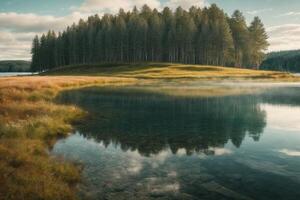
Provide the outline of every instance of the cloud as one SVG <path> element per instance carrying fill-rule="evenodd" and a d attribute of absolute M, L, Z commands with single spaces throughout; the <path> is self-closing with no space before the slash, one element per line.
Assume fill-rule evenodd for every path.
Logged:
<path fill-rule="evenodd" d="M 269 27 L 266 30 L 269 36 L 269 42 L 270 44 L 269 51 L 287 50 L 298 49 L 299 49 L 300 45 L 300 24 L 284 24 L 282 25 Z"/>
<path fill-rule="evenodd" d="M 73 12 L 72 14 L 65 16 L 61 17 L 57 17 L 49 15 L 38 15 L 31 13 L 25 13 L 27 14 L 10 12 L 11 13 L 0 13 L 0 28 L 2 29 L 6 29 L 10 30 L 14 32 L 27 32 L 29 31 L 34 32 L 32 31 L 37 32 L 44 31 L 49 29 L 60 30 L 64 29 L 67 25 L 71 24 L 76 21 L 85 16 L 78 12 Z"/>
<path fill-rule="evenodd" d="M 292 11 L 291 12 L 283 13 L 285 14 L 278 15 L 278 17 L 282 17 L 295 16 L 299 16 L 300 14 L 300 12 L 296 12 Z"/>
<path fill-rule="evenodd" d="M 167 1 L 164 5 L 165 6 L 167 6 L 173 9 L 175 9 L 180 6 L 185 9 L 189 9 L 191 6 L 195 6 L 202 7 L 207 6 L 209 5 L 206 0 L 171 0 Z"/>
<path fill-rule="evenodd" d="M 71 10 L 77 11 L 83 13 L 96 13 L 94 12 L 103 13 L 107 13 L 105 12 L 113 13 L 117 13 L 120 8 L 122 8 L 125 10 L 131 10 L 135 5 L 139 8 L 146 4 L 150 7 L 160 9 L 166 6 L 171 7 L 169 8 L 175 9 L 180 6 L 185 9 L 189 9 L 192 6 L 197 6 L 202 7 L 207 6 L 209 5 L 206 0 L 169 0 L 162 2 L 158 0 L 125 0 L 127 1 L 121 0 L 109 0 L 111 1 L 103 0 L 86 0 L 86 1 L 82 3 L 79 7 L 72 7 Z"/>
<path fill-rule="evenodd" d="M 300 151 L 286 149 L 282 149 L 277 152 L 279 152 L 284 154 L 288 156 L 295 157 L 300 157 Z"/>
<path fill-rule="evenodd" d="M 37 34 L 40 35 L 50 29 L 57 31 L 64 30 L 66 26 L 78 21 L 80 18 L 84 18 L 87 16 L 78 12 L 74 12 L 67 16 L 57 17 L 49 15 L 39 15 L 32 13 L 18 13 L 10 12 L 8 13 L 0 13 L 0 49 L 1 53 L 0 60 L 13 59 L 24 59 L 29 60 L 31 56 L 30 53 L 31 42 L 33 37 Z"/>
<path fill-rule="evenodd" d="M 159 0 L 108 0 L 110 1 L 104 0 L 87 0 L 81 4 L 78 8 L 74 7 L 70 8 L 73 10 L 83 13 L 93 13 L 98 12 L 102 13 L 106 12 L 111 13 L 116 13 L 121 7 L 125 10 L 131 10 L 135 5 L 139 8 L 146 4 L 150 7 L 153 8 L 160 8 L 161 4 Z"/>
<path fill-rule="evenodd" d="M 261 13 L 268 12 L 272 11 L 274 9 L 270 8 L 267 8 L 265 9 L 256 10 L 248 11 L 246 13 L 250 15 L 257 15 Z"/>
<path fill-rule="evenodd" d="M 266 111 L 267 121 L 268 127 L 273 130 L 278 130 L 275 132 L 280 133 L 286 135 L 288 131 L 293 133 L 294 132 L 298 133 L 300 129 L 300 123 L 299 125 L 300 117 L 300 108 L 296 107 L 292 107 L 285 105 L 276 106 L 269 104 L 261 104 L 260 106 L 262 110 Z M 292 112 L 293 118 L 290 117 Z M 279 41 L 279 45 L 281 44 Z"/>
<path fill-rule="evenodd" d="M 30 59 L 29 52 L 30 54 L 31 41 L 32 37 L 36 34 L 34 33 L 20 33 L 14 34 L 10 32 L 4 31 L 0 31 L 0 44 L 1 60 L 21 59 L 29 60 Z"/>
<path fill-rule="evenodd" d="M 214 152 L 215 157 L 216 156 L 220 156 L 232 154 L 233 152 L 229 149 L 224 148 L 210 147 L 209 150 Z"/>

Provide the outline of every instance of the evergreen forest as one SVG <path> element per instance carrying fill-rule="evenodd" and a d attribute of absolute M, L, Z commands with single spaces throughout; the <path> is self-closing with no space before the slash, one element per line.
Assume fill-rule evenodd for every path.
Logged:
<path fill-rule="evenodd" d="M 292 51 L 288 51 L 272 52 L 268 54 L 267 55 L 265 61 L 264 59 L 260 67 L 262 69 L 271 70 L 284 71 L 291 72 L 295 72 L 299 73 L 300 71 L 300 50 L 290 50 Z"/>
<path fill-rule="evenodd" d="M 226 66 L 230 66 L 242 68 L 258 68 L 263 60 L 265 51 L 269 45 L 267 41 L 268 37 L 263 24 L 261 20 L 256 16 L 248 26 L 242 13 L 237 10 L 230 17 L 220 8 L 215 3 L 208 7 L 203 8 L 195 7 L 191 7 L 188 11 L 180 7 L 174 10 L 167 7 L 160 11 L 156 9 L 152 9 L 146 5 L 139 9 L 135 7 L 130 11 L 126 11 L 121 8 L 117 14 L 106 14 L 100 17 L 99 15 L 90 16 L 86 21 L 82 19 L 76 24 L 71 25 L 61 32 L 57 32 L 50 30 L 46 33 L 33 39 L 32 50 L 32 62 L 31 67 L 32 71 L 44 71 L 55 68 L 68 65 L 88 64 L 95 63 L 120 63 L 149 62 L 165 62 L 208 65 Z"/>

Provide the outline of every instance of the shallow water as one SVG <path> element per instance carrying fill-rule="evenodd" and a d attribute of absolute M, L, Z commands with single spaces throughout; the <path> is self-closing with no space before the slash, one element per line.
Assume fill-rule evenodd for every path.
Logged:
<path fill-rule="evenodd" d="M 81 197 L 85 199 L 271 199 L 300 199 L 300 87 L 294 85 L 290 87 L 270 88 L 259 92 L 221 97 L 205 97 L 189 95 L 174 96 L 147 90 L 142 87 L 136 88 L 89 88 L 65 92 L 59 96 L 58 101 L 69 104 L 75 104 L 91 113 L 85 121 L 76 125 L 77 132 L 68 138 L 60 140 L 53 148 L 53 154 L 80 162 L 84 165 L 83 175 L 84 181 L 79 187 Z"/>

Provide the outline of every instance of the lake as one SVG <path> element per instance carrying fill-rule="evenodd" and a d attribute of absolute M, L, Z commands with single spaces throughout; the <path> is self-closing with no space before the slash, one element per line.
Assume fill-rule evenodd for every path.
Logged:
<path fill-rule="evenodd" d="M 22 76 L 31 75 L 34 73 L 28 72 L 0 72 L 0 77 L 5 77 L 18 76 Z"/>
<path fill-rule="evenodd" d="M 82 199 L 226 199 L 261 199 L 272 200 L 276 199 L 295 200 L 300 199 L 300 88 L 297 84 L 289 86 L 260 88 L 250 92 L 221 96 L 210 96 L 204 97 L 196 92 L 197 86 L 190 91 L 188 87 L 184 88 L 185 92 L 177 94 L 181 86 L 176 88 L 176 92 L 163 92 L 160 88 L 148 90 L 147 86 L 125 87 L 95 87 L 63 92 L 58 98 L 58 102 L 68 104 L 75 104 L 89 112 L 88 117 L 82 122 L 76 124 L 76 132 L 69 137 L 58 141 L 53 148 L 52 154 L 83 164 L 83 181 L 79 186 L 79 194 Z"/>

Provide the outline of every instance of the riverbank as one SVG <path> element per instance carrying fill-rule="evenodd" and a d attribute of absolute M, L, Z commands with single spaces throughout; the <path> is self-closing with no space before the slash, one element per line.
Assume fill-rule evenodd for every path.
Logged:
<path fill-rule="evenodd" d="M 117 85 L 130 84 L 136 81 L 133 79 L 105 77 L 36 77 L 13 77 L 0 79 L 0 186 L 0 199 L 47 199 L 51 200 L 56 199 L 76 199 L 74 190 L 76 185 L 80 180 L 80 166 L 51 157 L 48 152 L 52 145 L 58 137 L 63 137 L 69 134 L 72 130 L 71 124 L 85 115 L 85 112 L 74 106 L 58 105 L 52 101 L 60 91 L 70 89 L 92 85 L 108 85 L 112 84 Z"/>

